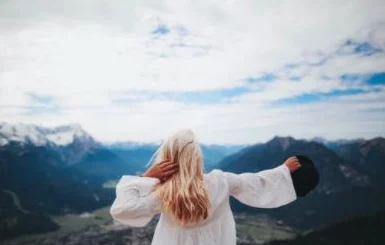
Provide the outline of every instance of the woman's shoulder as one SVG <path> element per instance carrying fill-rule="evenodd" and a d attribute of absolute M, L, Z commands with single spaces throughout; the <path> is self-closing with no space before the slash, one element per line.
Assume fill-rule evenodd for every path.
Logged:
<path fill-rule="evenodd" d="M 216 176 L 214 177 L 222 176 L 224 172 L 220 169 L 215 169 L 211 170 L 211 171 L 204 174 L 204 176 L 208 177 L 212 177 Z"/>
<path fill-rule="evenodd" d="M 225 180 L 224 172 L 222 170 L 218 169 L 214 169 L 209 172 L 204 174 L 204 177 L 205 181 L 210 183 L 217 184 L 224 184 Z"/>
<path fill-rule="evenodd" d="M 228 202 L 229 192 L 229 188 L 228 183 L 224 175 L 222 170 L 218 169 L 214 169 L 214 170 L 204 174 L 204 179 L 205 183 L 208 188 L 211 197 L 212 203 L 212 205 L 215 209 L 220 206 L 225 202 Z"/>

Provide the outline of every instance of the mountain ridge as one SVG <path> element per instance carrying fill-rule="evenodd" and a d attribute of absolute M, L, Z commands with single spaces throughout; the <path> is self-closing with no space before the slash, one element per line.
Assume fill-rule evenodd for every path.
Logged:
<path fill-rule="evenodd" d="M 313 161 L 320 174 L 320 181 L 316 189 L 309 194 L 304 198 L 300 198 L 294 202 L 274 210 L 263 210 L 248 207 L 232 199 L 232 207 L 235 212 L 265 212 L 274 217 L 281 220 L 285 223 L 301 229 L 309 227 L 318 227 L 324 224 L 348 218 L 369 209 L 375 210 L 385 205 L 385 198 L 380 197 L 385 190 L 378 185 L 374 185 L 374 179 L 369 175 L 357 168 L 355 164 L 347 160 L 326 146 L 320 143 L 303 139 L 295 139 L 290 136 L 276 136 L 265 143 L 259 143 L 248 147 L 232 155 L 226 157 L 219 163 L 219 167 L 224 171 L 232 172 L 238 174 L 246 172 L 257 172 L 273 168 L 283 163 L 288 157 L 300 154 L 310 157 Z M 383 162 L 385 158 L 381 158 Z"/>
<path fill-rule="evenodd" d="M 4 122 L 0 122 L 0 145 L 4 145 L 10 142 L 18 142 L 22 144 L 33 144 L 37 146 L 51 145 L 64 146 L 72 143 L 76 139 L 84 141 L 84 142 L 89 141 L 89 143 L 96 144 L 96 142 L 91 135 L 84 130 L 80 124 L 71 124 L 61 125 L 54 127 L 45 127 L 33 124 L 28 124 L 22 123 L 12 124 Z"/>

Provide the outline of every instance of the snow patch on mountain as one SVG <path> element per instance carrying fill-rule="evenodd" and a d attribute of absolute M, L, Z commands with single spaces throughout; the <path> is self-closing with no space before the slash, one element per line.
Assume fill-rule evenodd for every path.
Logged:
<path fill-rule="evenodd" d="M 310 139 L 303 139 L 306 141 L 312 141 L 325 145 L 335 144 L 342 145 L 354 143 L 360 143 L 365 141 L 366 140 L 362 138 L 352 139 L 345 139 L 329 140 L 323 137 L 321 137 L 317 136 Z"/>

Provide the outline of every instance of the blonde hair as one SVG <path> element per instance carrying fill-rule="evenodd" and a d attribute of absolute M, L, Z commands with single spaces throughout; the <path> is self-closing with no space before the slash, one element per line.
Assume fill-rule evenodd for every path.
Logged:
<path fill-rule="evenodd" d="M 204 185 L 203 176 L 203 158 L 201 149 L 192 130 L 180 130 L 168 139 L 161 145 L 156 154 L 155 164 L 167 159 L 179 164 L 179 168 L 178 172 L 165 182 L 157 185 L 154 190 L 159 198 L 162 212 L 167 212 L 171 213 L 176 223 L 183 225 L 195 224 L 207 218 L 209 210 L 210 204 L 208 193 Z"/>

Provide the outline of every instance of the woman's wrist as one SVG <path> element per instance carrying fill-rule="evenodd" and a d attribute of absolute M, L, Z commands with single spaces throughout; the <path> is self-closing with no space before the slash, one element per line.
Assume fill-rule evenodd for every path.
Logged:
<path fill-rule="evenodd" d="M 140 174 L 139 176 L 142 177 L 151 177 L 149 176 L 148 175 L 147 170 L 146 172 Z"/>

